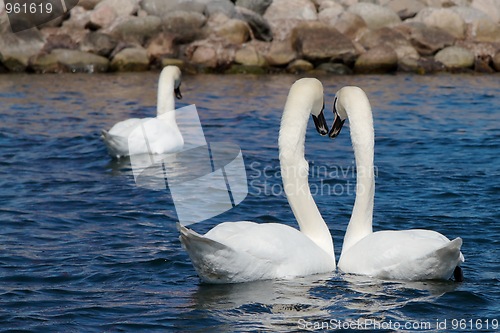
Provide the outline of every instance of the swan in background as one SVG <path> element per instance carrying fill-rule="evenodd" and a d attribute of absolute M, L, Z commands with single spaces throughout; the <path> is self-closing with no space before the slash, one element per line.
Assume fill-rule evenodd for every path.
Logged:
<path fill-rule="evenodd" d="M 465 260 L 461 252 L 462 238 L 457 238 L 451 241 L 440 233 L 433 231 L 420 229 L 396 231 L 372 231 L 372 221 L 374 202 L 375 183 L 374 178 L 374 133 L 371 107 L 367 97 L 363 90 L 357 87 L 344 87 L 338 91 L 335 98 L 334 109 L 335 120 L 329 136 L 333 138 L 338 135 L 344 121 L 349 118 L 351 139 L 355 156 L 357 173 L 356 196 L 351 218 L 346 231 L 342 250 L 338 265 L 339 269 L 346 273 L 365 275 L 382 279 L 399 280 L 410 280 L 449 279 L 453 274 L 458 282 L 463 278 L 459 265 Z"/>
<path fill-rule="evenodd" d="M 184 141 L 176 122 L 175 113 L 175 102 L 174 95 L 179 99 L 183 98 L 180 92 L 181 76 L 181 72 L 179 68 L 175 66 L 166 66 L 161 72 L 158 85 L 157 108 L 157 117 L 153 118 L 132 118 L 117 123 L 108 131 L 103 130 L 101 138 L 103 139 L 111 156 L 118 158 L 130 155 L 130 151 L 134 154 L 159 154 L 175 152 L 183 149 Z M 138 130 L 139 126 L 142 126 L 142 131 Z"/>
<path fill-rule="evenodd" d="M 279 154 L 284 190 L 293 213 L 300 227 L 300 231 L 287 225 L 276 223 L 265 223 L 261 224 L 245 221 L 223 223 L 216 226 L 203 236 L 179 224 L 180 239 L 201 279 L 209 283 L 233 283 L 282 278 L 290 278 L 334 271 L 336 267 L 332 236 L 320 213 L 310 192 L 308 181 L 308 163 L 304 157 L 304 147 L 308 116 L 312 114 L 317 130 L 324 136 L 328 131 L 323 114 L 323 86 L 317 79 L 300 79 L 292 85 L 284 108 L 279 135 Z"/>

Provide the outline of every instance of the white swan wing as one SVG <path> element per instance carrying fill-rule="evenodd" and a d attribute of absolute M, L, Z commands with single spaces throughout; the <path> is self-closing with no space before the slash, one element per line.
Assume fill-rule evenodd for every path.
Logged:
<path fill-rule="evenodd" d="M 101 137 L 105 144 L 110 155 L 117 158 L 125 156 L 129 156 L 129 142 L 128 138 L 131 132 L 140 125 L 143 119 L 135 118 L 131 118 L 117 123 L 108 131 L 102 130 Z"/>
<path fill-rule="evenodd" d="M 118 157 L 125 156 L 129 156 L 131 152 L 134 154 L 148 154 L 146 153 L 158 154 L 169 153 L 178 151 L 182 149 L 184 143 L 183 138 L 177 126 L 165 122 L 157 118 L 133 118 L 117 123 L 111 128 L 109 132 L 103 131 L 102 137 L 109 151 L 110 155 Z"/>
<path fill-rule="evenodd" d="M 458 238 L 451 241 L 443 235 L 433 231 L 415 229 L 417 230 L 391 231 L 380 231 L 365 237 L 342 254 L 339 263 L 339 269 L 347 273 L 367 275 L 384 279 L 407 280 L 448 279 L 453 273 L 456 266 L 463 262 L 463 256 L 460 251 L 462 240 Z"/>
<path fill-rule="evenodd" d="M 233 283 L 267 279 L 286 278 L 329 272 L 335 270 L 335 260 L 306 236 L 296 229 L 282 224 L 270 223 L 259 224 L 246 221 L 242 222 L 226 222 L 215 227 L 204 236 L 198 234 L 182 226 L 178 226 L 181 232 L 180 238 L 190 257 L 199 275 L 205 282 L 218 283 Z"/>

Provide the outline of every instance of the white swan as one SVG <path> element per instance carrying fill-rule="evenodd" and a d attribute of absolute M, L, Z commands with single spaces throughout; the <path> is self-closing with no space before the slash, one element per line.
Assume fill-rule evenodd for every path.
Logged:
<path fill-rule="evenodd" d="M 175 113 L 175 102 L 174 95 L 179 99 L 183 98 L 180 92 L 181 76 L 181 72 L 177 66 L 166 66 L 161 72 L 158 85 L 157 108 L 157 117 L 153 118 L 132 118 L 117 123 L 108 131 L 103 130 L 101 138 L 103 139 L 111 156 L 118 158 L 134 154 L 160 154 L 180 151 L 183 147 L 184 141 L 176 122 Z M 141 131 L 135 130 L 140 126 L 144 126 Z"/>
<path fill-rule="evenodd" d="M 308 116 L 312 114 L 318 131 L 325 136 L 328 132 L 323 114 L 323 86 L 317 79 L 300 79 L 291 86 L 282 117 L 279 138 L 279 154 L 284 190 L 295 217 L 300 227 L 300 231 L 284 224 L 272 223 L 259 224 L 245 221 L 235 222 L 226 222 L 216 226 L 203 236 L 179 224 L 180 240 L 187 251 L 198 274 L 205 283 L 232 283 L 281 278 L 290 278 L 334 271 L 336 267 L 332 237 L 310 193 L 308 182 L 308 163 L 304 157 L 304 145 Z"/>
<path fill-rule="evenodd" d="M 366 95 L 359 87 L 344 87 L 337 92 L 334 104 L 335 121 L 329 137 L 335 137 L 339 133 L 345 119 L 349 118 L 351 139 L 355 156 L 357 173 L 356 196 L 351 218 L 345 236 L 342 251 L 338 265 L 339 269 L 346 273 L 366 275 L 383 279 L 403 280 L 449 279 L 454 273 L 456 281 L 462 278 L 460 266 L 464 259 L 460 250 L 462 243 L 461 237 L 451 241 L 440 233 L 430 230 L 372 231 L 372 222 L 375 186 L 374 177 L 374 133 L 371 106 Z"/>

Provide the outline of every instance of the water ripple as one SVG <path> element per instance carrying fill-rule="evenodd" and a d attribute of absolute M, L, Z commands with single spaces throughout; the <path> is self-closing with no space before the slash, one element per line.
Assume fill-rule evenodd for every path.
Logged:
<path fill-rule="evenodd" d="M 170 190 L 153 191 L 135 186 L 130 160 L 111 161 L 99 137 L 100 130 L 126 118 L 151 116 L 155 114 L 157 73 L 114 75 L 61 75 L 48 86 L 44 76 L 9 75 L 0 94 L 0 203 L 0 331 L 51 332 L 115 332 L 119 331 L 170 332 L 243 331 L 288 332 L 308 327 L 346 323 L 430 322 L 434 332 L 438 321 L 498 319 L 500 294 L 498 264 L 500 235 L 498 203 L 500 194 L 498 150 L 500 146 L 498 84 L 496 76 L 402 76 L 322 77 L 329 109 L 335 92 L 343 85 L 359 85 L 366 91 L 373 105 L 376 136 L 376 192 L 374 230 L 417 228 L 435 229 L 451 238 L 463 237 L 465 283 L 427 281 L 416 283 L 383 281 L 337 273 L 280 281 L 264 281 L 246 284 L 213 286 L 200 283 L 186 253 L 182 250 L 175 224 L 177 217 Z M 222 221 L 249 220 L 297 225 L 282 190 L 277 144 L 282 107 L 295 76 L 188 76 L 184 77 L 182 106 L 196 103 L 207 141 L 227 140 L 242 147 L 251 192 L 235 209 L 192 227 L 203 233 Z M 342 238 L 352 210 L 356 174 L 350 141 L 347 133 L 332 141 L 317 136 L 309 123 L 306 146 L 313 195 L 333 235 L 337 257 L 342 247 Z"/>

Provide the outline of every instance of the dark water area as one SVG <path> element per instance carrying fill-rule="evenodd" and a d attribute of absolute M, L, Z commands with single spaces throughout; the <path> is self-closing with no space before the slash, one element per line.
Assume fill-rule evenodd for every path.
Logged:
<path fill-rule="evenodd" d="M 169 189 L 156 191 L 136 186 L 129 159 L 112 161 L 99 137 L 101 129 L 108 129 L 120 119 L 155 116 L 158 73 L 38 76 L 30 75 L 0 75 L 0 332 L 284 332 L 310 330 L 430 331 L 499 332 L 500 320 L 500 94 L 499 75 L 375 76 L 319 77 L 325 88 L 327 110 L 331 110 L 335 92 L 344 85 L 358 85 L 366 91 L 374 111 L 376 191 L 373 230 L 422 228 L 435 230 L 450 238 L 463 237 L 465 282 L 397 282 L 352 276 L 337 272 L 284 281 L 268 281 L 231 285 L 202 285 L 178 239 L 176 210 Z M 241 147 L 247 173 L 249 193 L 243 202 L 228 212 L 190 227 L 204 233 L 220 222 L 244 220 L 296 224 L 281 187 L 277 142 L 281 114 L 289 88 L 298 76 L 184 76 L 182 85 L 184 97 L 176 106 L 196 105 L 207 142 L 229 142 Z M 347 124 L 335 142 L 316 134 L 311 120 L 307 134 L 306 157 L 310 163 L 310 188 L 333 237 L 337 259 L 354 200 L 355 168 Z M 210 192 L 201 196 L 200 205 L 210 199 Z"/>

